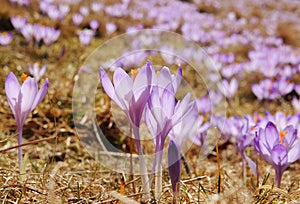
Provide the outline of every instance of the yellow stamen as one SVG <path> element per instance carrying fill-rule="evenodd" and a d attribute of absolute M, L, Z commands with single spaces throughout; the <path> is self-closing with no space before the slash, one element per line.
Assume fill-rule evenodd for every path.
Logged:
<path fill-rule="evenodd" d="M 283 132 L 281 129 L 279 133 L 280 139 L 280 144 L 282 144 L 286 135 L 288 134 L 288 131 Z"/>
<path fill-rule="evenodd" d="M 133 77 L 134 81 L 136 79 L 137 75 L 139 72 L 139 70 L 131 69 L 131 73 Z"/>
<path fill-rule="evenodd" d="M 27 79 L 28 75 L 27 76 L 24 72 L 21 77 L 23 83 L 26 79 Z"/>

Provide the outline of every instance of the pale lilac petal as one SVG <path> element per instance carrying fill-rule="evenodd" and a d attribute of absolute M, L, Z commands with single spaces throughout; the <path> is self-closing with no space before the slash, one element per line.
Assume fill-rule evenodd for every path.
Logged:
<path fill-rule="evenodd" d="M 179 66 L 177 73 L 174 78 L 172 84 L 173 84 L 174 92 L 175 92 L 177 91 L 179 86 L 180 86 L 182 79 L 182 68 L 183 67 Z"/>
<path fill-rule="evenodd" d="M 257 175 L 258 171 L 257 173 L 257 166 L 255 162 L 250 158 L 246 155 L 245 154 L 245 158 L 250 168 L 255 175 Z"/>
<path fill-rule="evenodd" d="M 108 76 L 102 67 L 101 69 L 100 67 L 100 77 L 102 84 L 103 88 L 108 96 L 113 100 L 115 100 L 115 90 Z"/>
<path fill-rule="evenodd" d="M 300 139 L 298 139 L 290 150 L 289 149 L 288 156 L 288 163 L 292 163 L 299 159 L 300 157 Z"/>
<path fill-rule="evenodd" d="M 168 118 L 171 118 L 174 112 L 175 102 L 175 96 L 173 92 L 171 92 L 167 89 L 165 89 L 162 96 L 161 101 L 162 99 L 162 107 L 165 114 Z"/>
<path fill-rule="evenodd" d="M 21 87 L 22 98 L 21 107 L 22 112 L 25 112 L 30 111 L 38 91 L 38 88 L 36 80 L 34 78 L 28 77 L 24 82 L 22 86 Z"/>
<path fill-rule="evenodd" d="M 133 92 L 135 100 L 138 100 L 144 91 L 149 89 L 149 87 L 151 87 L 152 76 L 152 72 L 154 72 L 154 70 L 150 68 L 153 68 L 147 64 L 145 65 L 139 72 L 136 77 L 136 78 L 133 83 Z"/>
<path fill-rule="evenodd" d="M 14 115 L 15 115 L 15 112 L 14 107 L 16 104 L 18 100 L 18 96 L 21 88 L 19 83 L 15 75 L 11 72 L 10 72 L 6 79 L 5 84 L 5 89 L 8 101 Z"/>
<path fill-rule="evenodd" d="M 267 126 L 266 124 L 265 132 L 265 136 L 267 144 L 270 149 L 274 149 L 273 148 L 275 144 L 277 140 L 278 142 L 279 135 L 278 131 L 276 127 L 272 122 L 268 122 Z"/>
<path fill-rule="evenodd" d="M 285 166 L 287 164 L 288 160 L 288 153 L 286 149 L 283 145 L 279 144 L 277 144 L 277 146 L 276 144 L 272 150 L 272 156 L 271 154 L 272 160 L 276 166 Z"/>
<path fill-rule="evenodd" d="M 170 71 L 167 67 L 162 67 L 160 71 L 159 72 L 157 79 L 157 84 L 160 89 L 161 90 L 166 88 L 172 81 L 172 79 Z"/>
<path fill-rule="evenodd" d="M 44 83 L 36 95 L 35 99 L 31 107 L 31 111 L 44 99 L 47 93 L 49 85 L 48 79 L 46 79 Z"/>

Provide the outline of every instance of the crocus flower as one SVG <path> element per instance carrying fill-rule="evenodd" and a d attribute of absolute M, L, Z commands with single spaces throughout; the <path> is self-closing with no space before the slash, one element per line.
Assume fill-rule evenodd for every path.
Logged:
<path fill-rule="evenodd" d="M 43 41 L 46 45 L 50 45 L 56 41 L 60 35 L 61 31 L 51 27 L 45 27 L 45 36 L 43 37 Z"/>
<path fill-rule="evenodd" d="M 51 20 L 57 20 L 59 18 L 60 14 L 60 13 L 58 9 L 55 5 L 51 5 L 49 6 L 48 6 L 47 10 L 47 14 Z"/>
<path fill-rule="evenodd" d="M 84 6 L 81 6 L 79 10 L 79 11 L 83 16 L 87 16 L 89 14 L 89 10 L 88 7 Z"/>
<path fill-rule="evenodd" d="M 106 31 L 107 35 L 109 35 L 113 33 L 117 30 L 117 28 L 116 24 L 109 22 L 107 22 L 106 25 Z"/>
<path fill-rule="evenodd" d="M 72 15 L 72 19 L 74 24 L 77 26 L 81 24 L 84 19 L 84 16 L 83 15 L 79 13 L 76 13 Z"/>
<path fill-rule="evenodd" d="M 22 132 L 25 121 L 29 114 L 44 98 L 47 92 L 49 84 L 47 79 L 40 89 L 38 91 L 38 86 L 36 81 L 34 78 L 28 77 L 24 80 L 24 82 L 21 87 L 16 77 L 12 72 L 7 77 L 5 83 L 5 89 L 7 98 L 11 109 L 16 121 L 18 130 L 18 145 L 22 145 Z M 19 162 L 20 169 L 22 165 L 22 148 L 20 147 L 18 148 Z"/>
<path fill-rule="evenodd" d="M 294 162 L 300 158 L 300 140 L 297 136 L 297 130 L 292 126 L 288 126 L 282 131 L 278 131 L 274 123 L 269 122 L 264 129 L 261 128 L 257 134 L 254 140 L 255 148 L 262 158 L 266 160 L 270 164 L 274 167 L 275 171 L 275 178 L 277 187 L 280 187 L 281 179 L 284 172 L 290 164 Z"/>
<path fill-rule="evenodd" d="M 89 23 L 90 28 L 93 30 L 97 30 L 99 26 L 99 22 L 96 20 L 91 20 Z"/>
<path fill-rule="evenodd" d="M 189 103 L 190 99 L 190 94 L 188 94 L 184 97 L 182 101 L 175 102 L 175 93 L 171 83 L 165 88 L 160 88 L 159 83 L 155 86 L 154 86 L 150 97 L 145 109 L 145 115 L 146 123 L 150 132 L 153 137 L 154 142 L 155 146 L 155 155 L 153 167 L 156 171 L 155 190 L 155 198 L 157 199 L 161 196 L 162 174 L 162 154 L 166 138 L 173 127 L 179 124 L 193 111 L 195 107 L 195 103 Z M 166 77 L 165 81 L 169 81 Z M 160 92 L 159 89 L 163 89 Z"/>
<path fill-rule="evenodd" d="M 140 156 L 140 169 L 142 176 L 142 180 L 145 192 L 146 192 L 148 198 L 150 195 L 150 191 L 149 180 L 147 175 L 147 171 L 144 159 L 142 155 L 143 154 L 140 142 L 140 135 L 139 130 L 140 124 L 146 103 L 150 97 L 152 82 L 152 77 L 154 74 L 154 69 L 150 62 L 147 62 L 138 72 L 134 71 L 132 77 L 127 74 L 122 68 L 117 68 L 114 73 L 113 80 L 114 86 L 108 76 L 102 68 L 100 70 L 100 78 L 104 89 L 108 96 L 124 111 L 128 118 L 131 124 L 136 141 L 136 145 Z"/>
<path fill-rule="evenodd" d="M 12 42 L 13 37 L 11 33 L 5 32 L 4 33 L 0 33 L 0 45 L 4 45 L 5 46 L 9 44 L 10 44 L 11 40 Z"/>
<path fill-rule="evenodd" d="M 103 9 L 103 4 L 102 4 L 98 2 L 93 2 L 91 5 L 91 9 L 96 13 Z"/>
<path fill-rule="evenodd" d="M 34 77 L 37 82 L 39 81 L 42 76 L 43 76 L 47 68 L 47 66 L 45 65 L 41 68 L 39 67 L 39 63 L 34 63 L 32 67 L 29 64 L 28 67 L 29 73 Z"/>
<path fill-rule="evenodd" d="M 222 83 L 219 83 L 218 86 L 220 90 L 227 98 L 232 99 L 235 93 L 237 92 L 238 88 L 238 82 L 234 77 L 229 83 L 227 80 L 223 80 Z"/>
<path fill-rule="evenodd" d="M 252 90 L 252 91 L 259 100 L 266 99 L 271 99 L 271 100 L 279 97 L 279 94 L 274 83 L 274 82 L 269 79 L 264 79 L 266 80 L 262 80 L 259 84 L 253 84 L 251 88 Z"/>
<path fill-rule="evenodd" d="M 93 30 L 87 29 L 85 29 L 81 31 L 79 35 L 79 39 L 81 44 L 84 46 L 86 46 L 90 44 L 93 39 L 94 35 L 95 34 Z"/>
<path fill-rule="evenodd" d="M 27 41 L 30 41 L 28 42 L 32 41 L 33 35 L 33 31 L 34 33 L 33 29 L 33 25 L 31 24 L 25 24 L 20 30 L 21 33 Z"/>
<path fill-rule="evenodd" d="M 26 17 L 17 16 L 15 17 L 11 17 L 11 18 L 10 20 L 15 29 L 19 31 L 26 23 L 26 19 L 27 21 Z"/>

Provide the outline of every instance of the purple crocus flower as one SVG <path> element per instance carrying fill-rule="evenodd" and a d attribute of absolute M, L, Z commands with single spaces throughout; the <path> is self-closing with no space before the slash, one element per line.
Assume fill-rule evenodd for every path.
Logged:
<path fill-rule="evenodd" d="M 8 46 L 7 45 L 12 41 L 13 37 L 11 33 L 5 32 L 4 33 L 0 33 L 0 45 Z"/>
<path fill-rule="evenodd" d="M 172 140 L 170 140 L 168 150 L 168 167 L 171 180 L 172 187 L 173 193 L 174 198 L 175 196 L 177 184 L 179 182 L 180 178 L 181 167 L 180 162 L 180 152 L 177 147 L 174 141 Z"/>
<path fill-rule="evenodd" d="M 79 10 L 80 13 L 84 16 L 85 16 L 89 15 L 89 11 L 88 7 L 84 6 L 81 6 Z"/>
<path fill-rule="evenodd" d="M 30 73 L 35 79 L 38 82 L 40 79 L 44 74 L 47 68 L 47 66 L 45 65 L 41 68 L 39 67 L 39 63 L 34 63 L 32 67 L 29 65 L 28 64 L 28 69 Z"/>
<path fill-rule="evenodd" d="M 220 90 L 227 98 L 232 99 L 235 93 L 237 92 L 239 83 L 237 82 L 239 81 L 234 78 L 229 82 L 227 80 L 223 80 L 222 83 L 219 83 L 218 86 Z"/>
<path fill-rule="evenodd" d="M 91 20 L 89 23 L 90 28 L 93 30 L 97 30 L 99 27 L 99 22 L 96 20 Z"/>
<path fill-rule="evenodd" d="M 27 41 L 30 41 L 28 42 L 32 41 L 33 35 L 33 31 L 34 33 L 33 29 L 33 25 L 31 24 L 25 24 L 20 30 L 21 33 Z"/>
<path fill-rule="evenodd" d="M 35 40 L 36 43 L 38 43 L 45 37 L 46 33 L 45 26 L 41 26 L 40 24 L 34 24 L 33 27 L 33 36 Z"/>
<path fill-rule="evenodd" d="M 272 122 L 268 122 L 265 129 L 260 129 L 256 136 L 254 140 L 255 148 L 260 155 L 270 164 L 274 167 L 275 171 L 275 175 L 277 187 L 280 187 L 281 179 L 284 172 L 290 164 L 294 162 L 300 158 L 300 140 L 297 136 L 297 129 L 290 125 L 286 127 L 283 131 L 279 131 L 276 127 Z"/>
<path fill-rule="evenodd" d="M 60 35 L 61 31 L 51 27 L 45 27 L 45 36 L 43 37 L 43 41 L 46 45 L 50 45 L 56 41 Z"/>
<path fill-rule="evenodd" d="M 117 30 L 117 28 L 116 24 L 109 22 L 107 22 L 106 25 L 106 31 L 107 35 L 109 35 L 113 33 Z"/>
<path fill-rule="evenodd" d="M 76 13 L 72 15 L 72 19 L 74 24 L 77 26 L 81 24 L 84 19 L 84 16 L 83 15 L 79 13 Z"/>
<path fill-rule="evenodd" d="M 91 5 L 91 9 L 96 13 L 103 9 L 104 6 L 102 6 L 104 5 L 98 2 L 93 2 Z"/>
<path fill-rule="evenodd" d="M 100 70 L 100 77 L 102 85 L 105 91 L 110 98 L 124 111 L 128 118 L 131 124 L 136 141 L 136 145 L 140 156 L 140 169 L 142 176 L 142 181 L 144 188 L 147 197 L 150 197 L 150 191 L 149 180 L 147 175 L 147 171 L 140 142 L 140 135 L 139 130 L 143 112 L 147 101 L 150 96 L 152 83 L 152 78 L 155 74 L 154 73 L 154 69 L 151 63 L 147 62 L 140 70 L 136 75 L 136 71 L 133 71 L 134 76 L 130 76 L 121 68 L 117 68 L 114 73 L 113 80 L 114 86 L 111 82 L 108 76 L 102 68 Z"/>
<path fill-rule="evenodd" d="M 198 112 L 204 115 L 205 114 L 211 111 L 212 107 L 212 103 L 209 97 L 210 96 L 204 96 L 200 98 L 196 98 L 195 101 L 197 106 Z"/>
<path fill-rule="evenodd" d="M 155 190 L 155 198 L 157 199 L 160 197 L 162 189 L 161 190 L 162 180 L 162 154 L 166 138 L 173 127 L 179 124 L 189 115 L 191 111 L 195 110 L 195 103 L 189 103 L 190 99 L 190 94 L 188 94 L 184 97 L 182 101 L 175 102 L 175 93 L 172 84 L 170 84 L 165 88 L 160 88 L 159 83 L 155 86 L 154 86 L 150 97 L 145 109 L 145 115 L 146 123 L 150 132 L 153 137 L 154 142 L 155 146 L 155 155 L 153 167 L 156 171 Z M 169 81 L 168 78 L 164 80 Z M 161 91 L 158 90 L 161 89 Z"/>
<path fill-rule="evenodd" d="M 252 91 L 259 100 L 266 99 L 271 99 L 271 100 L 279 97 L 279 94 L 276 88 L 276 84 L 274 84 L 274 82 L 269 79 L 264 79 L 266 80 L 262 80 L 259 84 L 253 84 L 251 88 L 252 90 Z"/>
<path fill-rule="evenodd" d="M 79 35 L 79 39 L 81 44 L 84 46 L 86 46 L 90 44 L 93 39 L 94 35 L 95 34 L 93 30 L 87 29 L 85 29 L 81 31 Z"/>
<path fill-rule="evenodd" d="M 51 20 L 56 20 L 60 17 L 60 13 L 58 9 L 55 5 L 49 5 L 47 9 L 47 14 Z"/>
<path fill-rule="evenodd" d="M 5 83 L 5 88 L 7 99 L 16 121 L 18 130 L 18 145 L 22 145 L 22 132 L 25 121 L 29 114 L 44 98 L 47 92 L 49 84 L 47 79 L 40 89 L 38 91 L 38 86 L 36 80 L 30 77 L 27 77 L 21 87 L 15 75 L 11 72 L 7 77 Z M 20 146 L 18 149 L 19 160 L 19 164 L 20 170 L 22 165 L 22 149 Z"/>
<path fill-rule="evenodd" d="M 27 21 L 26 17 L 16 16 L 15 17 L 11 17 L 11 18 L 10 20 L 15 29 L 19 31 L 26 23 L 26 19 Z"/>

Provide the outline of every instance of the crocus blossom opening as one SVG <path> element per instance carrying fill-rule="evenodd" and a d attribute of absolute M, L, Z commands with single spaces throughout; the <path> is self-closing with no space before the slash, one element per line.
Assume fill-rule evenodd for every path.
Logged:
<path fill-rule="evenodd" d="M 276 185 L 280 187 L 282 175 L 289 165 L 294 162 L 300 158 L 300 140 L 297 136 L 297 130 L 291 125 L 285 127 L 283 131 L 279 132 L 277 128 L 274 123 L 268 122 L 265 129 L 260 128 L 260 129 L 256 136 L 254 140 L 255 147 L 258 153 L 270 164 L 274 167 L 275 171 L 275 175 Z"/>
<path fill-rule="evenodd" d="M 39 91 L 38 86 L 36 81 L 34 78 L 23 75 L 22 78 L 24 82 L 21 87 L 15 75 L 11 72 L 7 77 L 5 83 L 5 89 L 8 101 L 9 104 L 16 121 L 18 130 L 18 145 L 22 145 L 22 132 L 25 121 L 29 114 L 44 98 L 47 92 L 49 84 L 47 78 Z M 20 147 L 18 148 L 19 160 L 19 166 L 21 169 L 22 163 L 22 148 Z"/>

